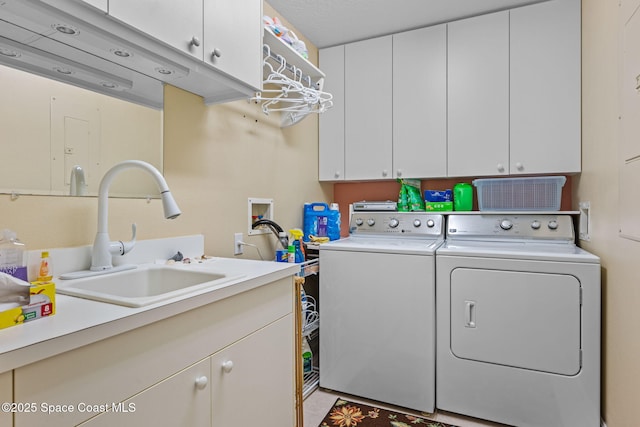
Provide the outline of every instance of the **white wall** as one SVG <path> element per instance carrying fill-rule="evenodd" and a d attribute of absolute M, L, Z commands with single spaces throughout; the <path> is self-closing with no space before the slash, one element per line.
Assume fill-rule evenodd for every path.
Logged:
<path fill-rule="evenodd" d="M 637 411 L 640 377 L 640 336 L 635 327 L 640 321 L 640 288 L 638 280 L 638 262 L 640 258 L 640 243 L 619 237 L 619 217 L 618 198 L 626 196 L 619 193 L 618 67 L 619 25 L 618 20 L 619 2 L 615 0 L 583 0 L 583 117 L 583 163 L 581 176 L 574 181 L 574 208 L 580 201 L 591 201 L 591 242 L 582 242 L 583 247 L 601 257 L 603 286 L 602 296 L 603 300 L 602 332 L 603 342 L 603 417 L 609 427 L 625 427 L 638 425 Z"/>

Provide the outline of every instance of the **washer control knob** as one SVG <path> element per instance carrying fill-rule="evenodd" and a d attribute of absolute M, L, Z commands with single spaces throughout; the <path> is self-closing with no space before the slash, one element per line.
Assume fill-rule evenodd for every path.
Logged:
<path fill-rule="evenodd" d="M 531 228 L 535 230 L 536 230 L 540 229 L 541 225 L 541 224 L 538 220 L 534 220 L 531 224 Z"/>
<path fill-rule="evenodd" d="M 415 219 L 413 222 L 414 227 L 418 228 L 419 227 L 420 227 L 422 223 L 420 219 Z"/>
<path fill-rule="evenodd" d="M 369 218 L 367 221 L 367 224 L 370 226 L 374 226 L 375 224 L 375 220 L 373 218 Z"/>
<path fill-rule="evenodd" d="M 433 228 L 435 225 L 435 221 L 432 219 L 428 219 L 426 225 L 428 226 L 426 227 Z"/>
<path fill-rule="evenodd" d="M 389 227 L 394 228 L 398 227 L 399 223 L 399 220 L 395 218 L 391 218 L 389 222 Z"/>
<path fill-rule="evenodd" d="M 513 223 L 509 220 L 505 219 L 500 222 L 500 227 L 504 230 L 509 230 L 513 227 Z"/>
<path fill-rule="evenodd" d="M 355 222 L 357 226 L 362 226 L 364 222 L 365 221 L 361 218 L 357 218 L 356 217 Z"/>
<path fill-rule="evenodd" d="M 548 223 L 548 228 L 552 230 L 556 230 L 558 228 L 558 224 L 557 221 L 553 220 Z"/>

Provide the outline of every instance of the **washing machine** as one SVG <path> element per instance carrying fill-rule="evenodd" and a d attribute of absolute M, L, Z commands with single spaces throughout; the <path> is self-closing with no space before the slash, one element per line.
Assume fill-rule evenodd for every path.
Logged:
<path fill-rule="evenodd" d="M 319 261 L 322 272 L 319 279 L 320 333 L 320 387 L 377 401 L 422 411 L 433 412 L 435 401 L 435 251 L 444 240 L 444 223 L 442 215 L 419 212 L 356 212 L 350 216 L 350 237 L 319 245 Z"/>
<path fill-rule="evenodd" d="M 600 427 L 600 342 L 601 291 L 599 258 L 576 246 L 572 216 L 565 214 L 487 214 L 449 215 L 446 230 L 446 242 L 438 249 L 436 258 L 437 342 L 436 406 L 440 409 L 521 427 Z"/>

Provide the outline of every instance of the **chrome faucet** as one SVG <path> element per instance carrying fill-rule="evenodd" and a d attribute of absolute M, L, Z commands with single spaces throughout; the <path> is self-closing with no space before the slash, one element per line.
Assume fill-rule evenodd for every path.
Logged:
<path fill-rule="evenodd" d="M 61 279 L 71 279 L 136 268 L 132 265 L 124 265 L 113 267 L 112 260 L 112 255 L 123 255 L 132 250 L 135 244 L 136 232 L 136 225 L 132 224 L 132 240 L 128 242 L 116 241 L 110 241 L 108 230 L 108 194 L 110 185 L 115 176 L 123 170 L 134 168 L 145 170 L 154 178 L 161 195 L 165 218 L 174 219 L 179 216 L 181 212 L 172 195 L 164 178 L 156 168 L 150 164 L 139 160 L 127 160 L 115 165 L 105 173 L 99 185 L 98 206 L 98 216 L 97 231 L 92 250 L 90 270 L 70 273 L 60 276 Z"/>

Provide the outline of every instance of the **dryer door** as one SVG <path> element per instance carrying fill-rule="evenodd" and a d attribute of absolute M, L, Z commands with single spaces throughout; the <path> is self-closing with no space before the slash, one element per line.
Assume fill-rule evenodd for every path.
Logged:
<path fill-rule="evenodd" d="M 463 268 L 456 268 L 451 275 L 451 351 L 458 358 L 566 375 L 576 375 L 580 370 L 580 345 L 581 323 L 580 282 L 573 275 Z"/>

